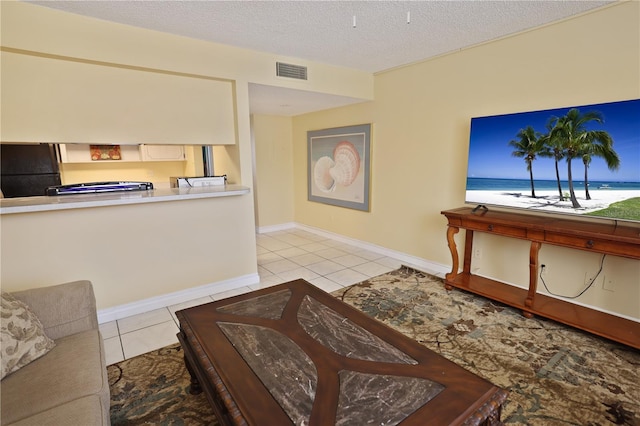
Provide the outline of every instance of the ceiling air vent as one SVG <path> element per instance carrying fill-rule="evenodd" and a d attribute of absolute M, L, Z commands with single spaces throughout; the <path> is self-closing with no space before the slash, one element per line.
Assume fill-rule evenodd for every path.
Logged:
<path fill-rule="evenodd" d="M 285 77 L 303 80 L 307 80 L 307 67 L 302 66 L 276 62 L 276 75 L 281 77 Z"/>

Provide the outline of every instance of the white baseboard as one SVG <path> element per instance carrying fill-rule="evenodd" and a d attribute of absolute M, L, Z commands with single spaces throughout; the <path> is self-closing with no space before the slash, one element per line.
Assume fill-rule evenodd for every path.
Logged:
<path fill-rule="evenodd" d="M 98 312 L 98 321 L 100 324 L 147 312 L 153 310 L 173 305 L 213 294 L 222 292 L 259 283 L 259 275 L 255 273 L 226 280 L 187 289 L 134 302 L 100 310 Z"/>
<path fill-rule="evenodd" d="M 259 227 L 256 230 L 258 234 L 265 233 L 274 232 L 291 229 L 296 228 L 296 224 L 294 222 L 290 222 L 288 223 Z"/>
<path fill-rule="evenodd" d="M 444 274 L 450 272 L 450 266 L 438 263 L 425 259 L 413 256 L 349 237 L 306 225 L 297 223 L 285 223 L 285 224 L 263 227 L 258 228 L 258 233 L 263 233 L 280 231 L 290 229 L 299 229 L 332 239 L 396 259 L 400 261 L 407 266 L 413 267 L 422 271 L 444 278 Z"/>
<path fill-rule="evenodd" d="M 100 324 L 147 312 L 153 310 L 173 305 L 213 294 L 259 283 L 259 274 L 250 274 L 244 276 L 179 291 L 105 309 L 98 311 L 98 320 Z M 292 229 L 299 229 L 348 244 L 398 260 L 405 265 L 443 278 L 445 273 L 450 272 L 450 266 L 441 264 L 362 241 L 306 225 L 291 222 L 283 224 L 256 228 L 257 234 L 281 231 Z"/>

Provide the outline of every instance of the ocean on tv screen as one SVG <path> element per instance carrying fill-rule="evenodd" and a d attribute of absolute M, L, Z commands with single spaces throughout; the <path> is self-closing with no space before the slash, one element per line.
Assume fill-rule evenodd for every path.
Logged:
<path fill-rule="evenodd" d="M 574 208 L 568 196 L 568 182 L 561 182 L 563 201 L 560 197 L 557 181 L 534 181 L 535 197 L 531 195 L 531 184 L 530 180 L 510 179 L 496 179 L 468 178 L 465 201 L 470 204 L 476 204 L 500 206 L 559 213 L 580 214 L 588 214 L 606 209 L 612 204 L 636 198 L 640 199 L 640 182 L 610 182 L 598 181 L 590 182 L 588 186 L 590 199 L 587 199 L 584 182 L 574 182 L 574 191 L 580 207 Z M 619 217 L 619 219 L 637 220 L 633 217 Z"/>

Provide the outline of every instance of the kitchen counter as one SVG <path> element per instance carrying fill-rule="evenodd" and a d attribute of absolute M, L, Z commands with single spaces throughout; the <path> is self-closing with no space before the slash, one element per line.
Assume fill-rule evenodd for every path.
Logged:
<path fill-rule="evenodd" d="M 247 194 L 251 190 L 247 187 L 236 185 L 220 185 L 214 186 L 187 188 L 161 188 L 145 191 L 132 191 L 53 196 L 44 196 L 0 199 L 0 215 L 10 214 L 86 208 L 173 201 L 232 196 Z"/>
<path fill-rule="evenodd" d="M 231 185 L 192 188 L 160 188 L 155 190 L 3 199 L 1 203 L 0 228 L 0 248 L 2 264 L 0 279 L 4 290 L 16 291 L 81 279 L 92 280 L 97 301 L 99 320 L 105 322 L 258 282 L 256 244 L 253 198 L 248 187 Z"/>

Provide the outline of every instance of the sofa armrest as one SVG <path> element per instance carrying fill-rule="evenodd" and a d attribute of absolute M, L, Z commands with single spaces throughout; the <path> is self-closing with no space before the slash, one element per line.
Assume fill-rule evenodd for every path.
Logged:
<path fill-rule="evenodd" d="M 98 327 L 96 303 L 92 285 L 90 281 L 83 280 L 46 287 L 31 289 L 12 293 L 13 296 L 27 304 L 37 316 L 43 325 L 47 336 L 55 340 L 62 337 Z"/>

